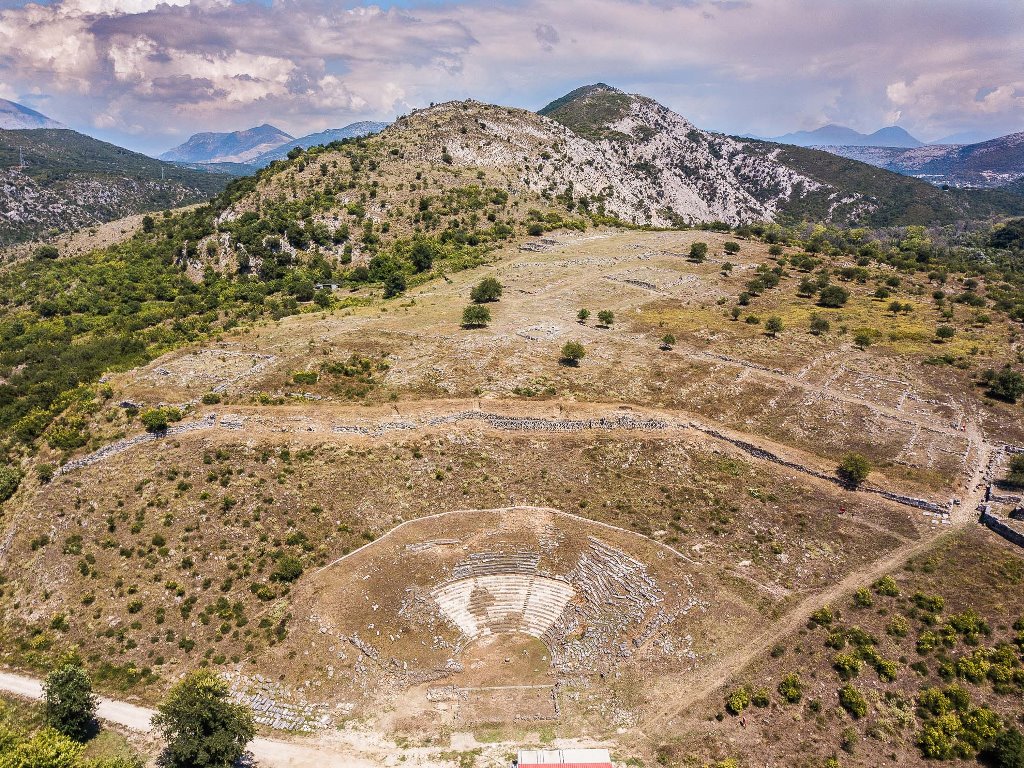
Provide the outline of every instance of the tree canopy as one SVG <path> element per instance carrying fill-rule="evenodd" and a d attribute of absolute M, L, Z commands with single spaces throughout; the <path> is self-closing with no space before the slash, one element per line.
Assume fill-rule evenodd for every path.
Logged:
<path fill-rule="evenodd" d="M 219 676 L 208 670 L 201 669 L 190 673 L 172 688 L 159 707 L 153 722 L 167 742 L 160 762 L 168 768 L 227 768 L 235 764 L 242 756 L 248 743 L 255 736 L 255 726 L 252 712 L 247 707 L 230 701 L 227 683 Z"/>

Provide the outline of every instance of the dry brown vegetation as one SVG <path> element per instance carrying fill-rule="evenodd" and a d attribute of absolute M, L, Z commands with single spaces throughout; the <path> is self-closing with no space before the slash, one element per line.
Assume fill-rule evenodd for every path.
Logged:
<path fill-rule="evenodd" d="M 151 701 L 184 671 L 202 663 L 241 677 L 265 674 L 282 686 L 281 700 L 325 704 L 338 723 L 351 716 L 387 732 L 441 732 L 544 711 L 535 695 L 477 692 L 462 702 L 427 698 L 448 648 L 418 656 L 401 643 L 380 641 L 382 661 L 366 664 L 363 677 L 346 671 L 360 655 L 328 661 L 340 648 L 312 618 L 330 619 L 333 634 L 372 640 L 411 626 L 398 610 L 406 591 L 442 582 L 456 558 L 419 567 L 404 547 L 418 539 L 453 538 L 480 550 L 493 549 L 491 512 L 447 529 L 429 520 L 354 556 L 373 579 L 356 583 L 354 567 L 312 571 L 379 538 L 400 523 L 442 512 L 527 505 L 561 510 L 649 537 L 623 546 L 677 596 L 683 573 L 702 607 L 658 639 L 689 637 L 693 654 L 685 664 L 646 650 L 594 674 L 559 675 L 543 667 L 545 653 L 532 641 L 469 648 L 449 684 L 474 689 L 506 680 L 560 687 L 559 735 L 618 739 L 625 753 L 685 765 L 768 749 L 780 765 L 802 752 L 812 766 L 836 749 L 835 683 L 819 629 L 779 641 L 786 652 L 761 659 L 791 621 L 800 626 L 818 601 L 839 600 L 843 618 L 877 634 L 916 589 L 945 595 L 949 612 L 974 608 L 998 631 L 1016 618 L 1020 556 L 983 532 L 959 533 L 928 551 L 943 525 L 921 511 L 747 454 L 707 430 L 748 442 L 826 476 L 851 449 L 865 453 L 875 466 L 870 485 L 939 502 L 964 498 L 949 520 L 956 529 L 968 524 L 977 499 L 979 472 L 997 442 L 1022 442 L 1020 408 L 984 399 L 973 378 L 1018 349 L 1017 331 L 998 314 L 980 324 L 970 308 L 956 305 L 953 319 L 941 318 L 925 278 L 903 276 L 886 302 L 871 296 L 892 273 L 881 267 L 843 285 L 852 295 L 844 308 L 827 310 L 796 294 L 803 273 L 786 264 L 778 286 L 751 300 L 735 321 L 729 312 L 760 264 L 777 265 L 764 244 L 742 240 L 739 254 L 724 255 L 726 236 L 703 232 L 629 232 L 602 230 L 549 237 L 495 253 L 494 263 L 421 286 L 395 301 L 363 299 L 339 311 L 302 314 L 226 334 L 198 348 L 175 351 L 142 368 L 108 377 L 110 396 L 86 412 L 91 444 L 65 453 L 43 445 L 32 464 L 58 463 L 143 432 L 132 409 L 173 403 L 186 409 L 185 425 L 210 418 L 209 426 L 132 445 L 40 484 L 31 474 L 4 509 L 0 542 L 0 663 L 38 670 L 75 644 L 104 688 L 120 687 Z M 787 670 L 813 681 L 804 698 L 822 700 L 821 714 L 775 703 L 746 716 L 752 727 L 701 720 L 722 707 L 717 684 L 753 659 L 734 684 L 775 684 Z M 896 563 L 917 552 L 914 569 L 896 574 L 902 595 L 862 611 L 848 607 L 848 587 L 890 557 Z M 871 740 L 865 730 L 885 713 L 858 724 L 862 765 L 915 760 L 912 725 Z M 472 285 L 493 274 L 505 287 L 488 327 L 463 331 L 459 322 Z M 654 560 L 658 541 L 693 560 L 679 571 Z M 566 563 L 578 554 L 586 523 L 563 526 Z M 454 415 L 469 413 L 536 419 L 513 429 Z M 579 366 L 561 365 L 558 351 L 571 339 L 587 348 Z M 923 363 L 947 350 L 970 363 L 968 369 Z M 684 256 L 697 239 L 710 243 L 709 260 L 695 265 Z M 932 340 L 939 321 L 955 323 L 958 335 L 944 345 Z M 887 659 L 913 655 L 887 635 L 880 647 Z M 894 688 L 909 696 L 909 662 L 902 662 Z M 828 333 L 810 334 L 811 311 L 829 318 Z M 459 632 L 434 617 L 437 636 L 454 643 Z M 878 331 L 865 349 L 852 342 L 863 327 Z M 604 418 L 610 422 L 563 431 L 566 422 Z M 765 334 L 764 320 L 780 316 L 782 332 Z M 610 327 L 595 324 L 599 310 L 615 312 Z M 676 703 L 697 705 L 687 717 L 668 710 Z M 910 312 L 888 312 L 893 298 L 912 306 Z M 629 736 L 615 729 L 640 724 Z"/>

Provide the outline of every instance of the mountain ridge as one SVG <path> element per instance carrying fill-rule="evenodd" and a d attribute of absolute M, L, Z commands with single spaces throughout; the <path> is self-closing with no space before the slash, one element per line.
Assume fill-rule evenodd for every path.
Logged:
<path fill-rule="evenodd" d="M 767 139 L 771 142 L 809 147 L 830 146 L 873 146 L 913 148 L 925 145 L 901 127 L 891 126 L 884 127 L 870 134 L 861 133 L 848 127 L 836 124 L 828 124 L 813 130 L 793 132 Z"/>
<path fill-rule="evenodd" d="M 179 162 L 229 162 L 244 163 L 286 142 L 293 141 L 294 137 L 270 124 L 266 123 L 256 127 L 230 132 L 205 132 L 194 134 L 183 143 L 159 155 L 160 160 Z"/>
<path fill-rule="evenodd" d="M 49 129 L 61 130 L 68 129 L 67 126 L 37 111 L 16 102 L 0 98 L 0 130 L 16 130 Z"/>
<path fill-rule="evenodd" d="M 899 149 L 880 147 L 835 146 L 824 148 L 829 152 L 905 175 L 924 179 L 934 184 L 946 184 L 950 186 L 993 189 L 1007 186 L 1024 178 L 1024 131 L 982 142 L 964 145 L 931 145 L 917 148 Z"/>

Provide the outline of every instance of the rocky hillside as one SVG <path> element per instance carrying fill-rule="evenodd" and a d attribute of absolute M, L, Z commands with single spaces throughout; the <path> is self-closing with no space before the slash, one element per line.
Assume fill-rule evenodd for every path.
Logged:
<path fill-rule="evenodd" d="M 907 149 L 884 147 L 833 146 L 824 148 L 829 152 L 905 175 L 917 177 L 935 184 L 974 188 L 1001 188 L 1024 177 L 1024 131 L 980 143 L 965 145 L 938 145 Z"/>
<path fill-rule="evenodd" d="M 0 131 L 0 246 L 83 227 L 146 211 L 158 210 L 203 201 L 224 187 L 228 177 L 179 168 L 69 130 L 41 129 L 32 130 Z"/>
<path fill-rule="evenodd" d="M 734 138 L 704 131 L 655 101 L 598 84 L 574 91 L 538 113 L 470 101 L 444 103 L 404 116 L 376 136 L 311 149 L 238 184 L 212 214 L 192 262 L 199 271 L 208 252 L 217 254 L 216 268 L 277 275 L 311 252 L 344 269 L 367 264 L 378 281 L 392 272 L 385 257 L 372 262 L 374 255 L 391 253 L 407 263 L 414 238 L 427 238 L 452 256 L 462 247 L 474 248 L 521 235 L 568 227 L 581 229 L 594 224 L 662 226 L 806 220 L 877 225 L 927 224 L 1024 211 L 1024 200 L 1016 195 L 942 190 L 923 182 L 816 150 Z"/>
<path fill-rule="evenodd" d="M 206 132 L 194 134 L 184 143 L 160 155 L 161 160 L 175 162 L 198 163 L 245 163 L 287 142 L 293 141 L 294 137 L 269 124 L 265 124 L 254 128 L 227 133 Z"/>

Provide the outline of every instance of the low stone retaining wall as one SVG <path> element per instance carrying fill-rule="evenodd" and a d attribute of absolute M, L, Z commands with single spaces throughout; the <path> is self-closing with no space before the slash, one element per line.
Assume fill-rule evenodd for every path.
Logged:
<path fill-rule="evenodd" d="M 1024 547 L 1024 531 L 1018 529 L 1010 525 L 1004 520 L 996 515 L 992 514 L 990 505 L 983 505 L 980 517 L 980 522 L 994 532 L 1011 542 L 1019 546 Z"/>

